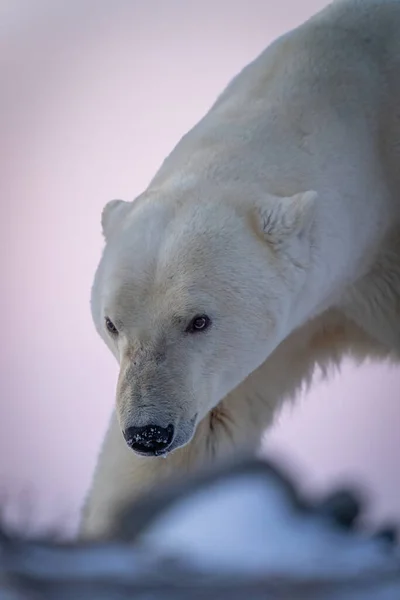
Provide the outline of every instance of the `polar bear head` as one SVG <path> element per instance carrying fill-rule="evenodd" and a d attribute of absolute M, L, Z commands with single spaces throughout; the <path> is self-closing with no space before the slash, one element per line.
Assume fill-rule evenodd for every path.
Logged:
<path fill-rule="evenodd" d="M 117 386 L 116 409 L 122 432 L 129 446 L 140 455 L 162 455 L 188 443 L 192 437 L 199 421 L 266 359 L 293 327 L 292 317 L 296 312 L 300 292 L 306 284 L 312 244 L 315 192 L 307 192 L 288 197 L 267 196 L 243 202 L 219 190 L 218 200 L 212 199 L 216 192 L 204 194 L 208 199 L 199 198 L 200 192 L 184 195 L 160 190 L 146 193 L 133 202 L 113 200 L 103 209 L 102 224 L 106 243 L 92 289 L 92 314 L 98 332 L 119 362 L 120 372 Z"/>

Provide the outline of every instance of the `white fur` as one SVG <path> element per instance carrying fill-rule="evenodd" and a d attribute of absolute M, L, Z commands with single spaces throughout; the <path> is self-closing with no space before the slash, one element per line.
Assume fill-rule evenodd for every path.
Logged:
<path fill-rule="evenodd" d="M 400 353 L 400 35 L 400 2 L 396 0 L 338 0 L 301 26 L 278 39 L 234 79 L 206 115 L 173 149 L 144 193 L 134 203 L 112 202 L 103 211 L 103 228 L 107 243 L 93 285 L 92 308 L 95 326 L 121 365 L 117 394 L 117 406 L 102 451 L 83 520 L 84 535 L 106 533 L 121 502 L 176 472 L 185 471 L 246 445 L 255 447 L 280 404 L 308 383 L 317 365 L 324 370 L 339 364 L 342 357 L 395 359 Z M 137 457 L 125 444 L 120 429 L 150 423 L 175 424 L 176 438 L 167 459 Z M 184 334 L 184 327 L 196 313 L 208 313 L 214 322 L 208 331 L 194 335 Z M 114 340 L 104 328 L 105 315 L 119 325 L 120 335 Z"/>

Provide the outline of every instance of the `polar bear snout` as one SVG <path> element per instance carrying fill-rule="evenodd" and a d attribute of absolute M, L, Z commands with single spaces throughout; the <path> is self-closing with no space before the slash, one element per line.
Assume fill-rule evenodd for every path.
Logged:
<path fill-rule="evenodd" d="M 142 427 L 129 427 L 123 431 L 123 435 L 128 446 L 136 453 L 143 455 L 159 456 L 167 452 L 174 438 L 174 427 L 171 423 L 166 427 L 161 427 L 154 424 L 150 424 Z"/>

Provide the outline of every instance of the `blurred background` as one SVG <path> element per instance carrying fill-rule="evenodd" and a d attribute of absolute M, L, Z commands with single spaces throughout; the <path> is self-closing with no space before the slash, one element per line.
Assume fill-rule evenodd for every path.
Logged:
<path fill-rule="evenodd" d="M 1 397 L 0 418 L 0 488 L 10 519 L 21 517 L 37 530 L 57 522 L 73 533 L 113 403 L 118 366 L 92 326 L 89 305 L 90 288 L 102 247 L 100 216 L 104 203 L 113 198 L 132 199 L 144 189 L 162 161 L 184 133 L 203 115 L 230 78 L 275 38 L 327 4 L 326 0 L 167 0 L 0 0 L 0 170 L 1 206 L 0 233 L 2 350 L 0 354 Z M 313 490 L 324 489 L 339 481 L 357 481 L 367 488 L 374 502 L 371 518 L 400 517 L 399 427 L 400 423 L 400 369 L 370 364 L 360 368 L 348 364 L 327 382 L 319 382 L 292 407 L 287 407 L 264 442 L 263 451 L 282 457 Z"/>

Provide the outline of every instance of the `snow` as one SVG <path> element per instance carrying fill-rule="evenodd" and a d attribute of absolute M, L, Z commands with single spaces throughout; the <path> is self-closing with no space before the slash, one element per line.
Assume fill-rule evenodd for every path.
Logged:
<path fill-rule="evenodd" d="M 121 537 L 95 544 L 62 545 L 55 542 L 31 543 L 0 535 L 0 600 L 29 600 L 38 590 L 43 600 L 60 600 L 83 597 L 88 600 L 129 600 L 186 600 L 191 597 L 220 600 L 267 600 L 311 598 L 315 600 L 400 600 L 400 550 L 392 540 L 374 536 L 357 526 L 358 504 L 351 497 L 338 517 L 338 505 L 323 498 L 312 502 L 299 496 L 293 485 L 272 467 L 256 460 L 234 466 L 228 465 L 199 477 L 189 478 L 162 491 L 158 489 L 131 507 L 130 513 L 121 520 Z"/>
<path fill-rule="evenodd" d="M 369 538 L 364 532 L 350 532 L 333 526 L 328 520 L 312 513 L 304 514 L 295 507 L 278 482 L 267 480 L 256 474 L 237 477 L 227 481 L 219 481 L 208 489 L 202 490 L 193 497 L 184 498 L 162 514 L 148 529 L 141 538 L 149 554 L 182 556 L 193 565 L 208 573 L 231 573 L 250 576 L 283 575 L 289 571 L 299 577 L 356 575 L 362 572 L 370 573 L 374 569 L 389 568 L 395 564 L 395 556 L 388 558 L 386 541 Z"/>

